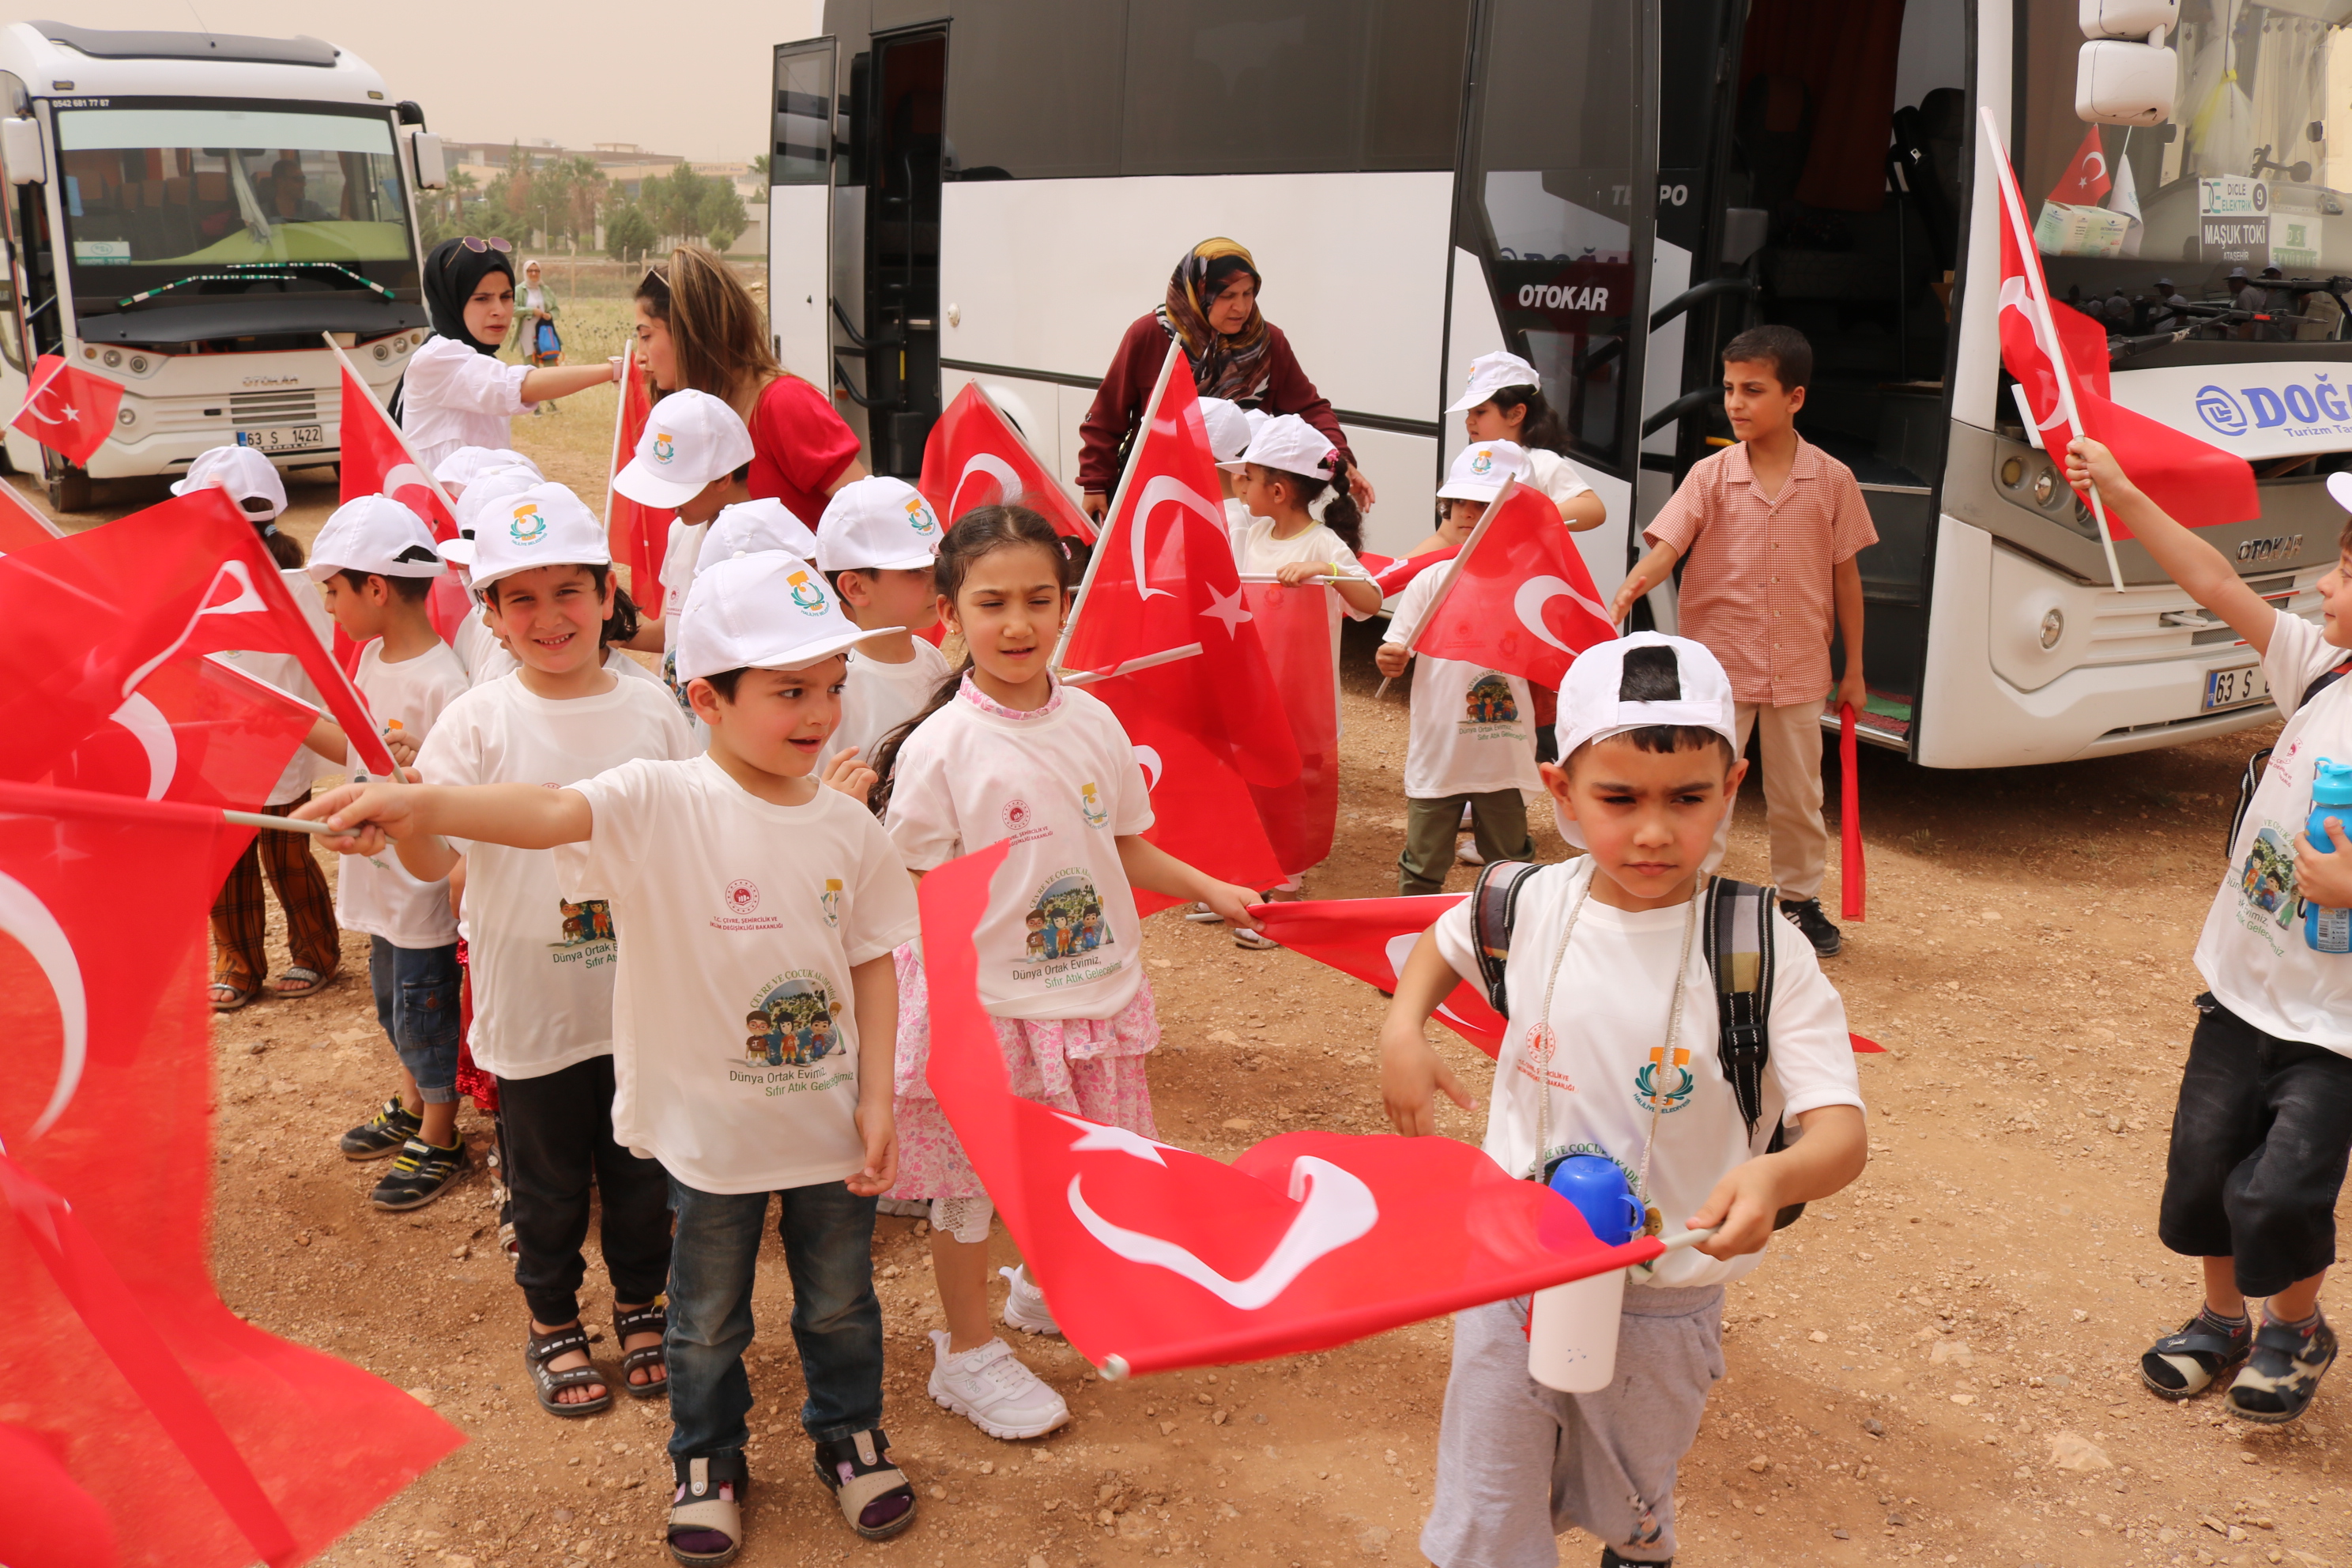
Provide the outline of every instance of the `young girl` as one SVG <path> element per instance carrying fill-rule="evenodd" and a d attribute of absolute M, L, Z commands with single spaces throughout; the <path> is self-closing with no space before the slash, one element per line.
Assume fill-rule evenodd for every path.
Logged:
<path fill-rule="evenodd" d="M 422 289 L 435 334 L 413 354 L 391 408 L 418 463 L 429 471 L 462 446 L 505 448 L 510 442 L 509 419 L 533 411 L 535 405 L 620 378 L 618 360 L 575 367 L 541 368 L 501 363 L 495 357 L 515 317 L 515 289 L 509 244 L 503 239 L 467 237 L 443 241 L 425 258 Z"/>
<path fill-rule="evenodd" d="M 1133 887 L 1208 904 L 1235 927 L 1253 928 L 1253 890 L 1211 879 L 1140 838 L 1153 819 L 1148 792 L 1123 728 L 1101 700 L 1055 681 L 1048 668 L 1075 574 L 1050 522 L 1024 507 L 990 506 L 969 512 L 948 531 L 936 566 L 941 616 L 970 649 L 965 665 L 919 715 L 883 741 L 873 798 L 908 868 L 919 876 L 959 856 L 1009 838 L 1013 846 L 976 936 L 982 1002 L 991 1015 L 1015 1094 L 1150 1137 L 1155 1133 L 1144 1058 L 1160 1037 L 1151 993 L 1143 972 Z M 1035 1437 L 1067 1422 L 1068 1409 L 990 1330 L 986 1258 L 992 1205 L 928 1087 L 929 994 L 918 947 L 897 950 L 899 1014 L 895 1078 L 900 1180 L 891 1197 L 932 1202 L 932 1258 L 948 1330 L 935 1332 L 930 1396 L 997 1438 Z M 1057 1332 L 1047 1303 L 1022 1269 L 1010 1269 L 1004 1321 L 1033 1332 Z M 1050 935 L 1057 915 L 1099 904 L 1103 925 L 1093 951 L 1061 949 Z M 1088 787 L 1100 804 L 1091 816 L 1084 810 Z"/>
<path fill-rule="evenodd" d="M 1469 441 L 1509 441 L 1526 449 L 1529 470 L 1523 478 L 1552 500 L 1567 525 L 1575 531 L 1594 528 L 1606 520 L 1606 505 L 1563 454 L 1566 434 L 1556 413 L 1549 407 L 1533 364 L 1517 355 L 1497 351 L 1473 360 L 1467 391 L 1447 412 L 1463 414 Z"/>
<path fill-rule="evenodd" d="M 448 876 L 464 854 L 474 1010 L 469 1045 L 475 1059 L 496 1078 L 505 1183 L 512 1195 L 517 1274 L 530 1316 L 525 1359 L 542 1407 L 559 1417 L 588 1415 L 613 1404 L 605 1375 L 592 1365 L 578 1313 L 592 1182 L 602 1201 L 600 1242 L 614 1296 L 614 1331 L 629 1394 L 644 1399 L 665 1392 L 661 1306 L 670 1256 L 667 1178 L 660 1164 L 616 1144 L 610 1121 L 614 1086 L 611 1036 L 614 947 L 587 917 L 566 922 L 552 851 L 411 837 L 399 847 L 403 866 L 425 881 Z M 523 543 L 511 529 L 486 528 L 474 540 L 473 582 L 520 666 L 509 678 L 478 683 L 444 710 L 416 760 L 424 782 L 441 785 L 515 782 L 564 787 L 638 758 L 687 759 L 694 751 L 685 721 L 657 681 L 624 679 L 604 665 L 613 642 L 627 634 L 634 616 L 613 576 L 604 529 L 567 489 L 547 484 L 520 493 L 544 528 Z"/>
<path fill-rule="evenodd" d="M 1244 576 L 1270 574 L 1286 586 L 1332 575 L 1348 579 L 1330 585 L 1331 654 L 1336 694 L 1340 615 L 1364 620 L 1379 609 L 1383 598 L 1354 554 L 1361 541 L 1361 516 L 1351 492 L 1347 458 L 1318 431 L 1297 416 L 1285 415 L 1268 420 L 1256 429 L 1241 458 L 1218 465 L 1237 476 L 1235 490 L 1252 519 L 1236 542 L 1236 563 Z M 1296 868 L 1268 896 L 1286 901 L 1301 896 L 1305 867 Z M 1244 947 L 1265 948 L 1275 944 L 1253 930 L 1236 930 L 1234 940 Z M 1321 518 L 1310 509 L 1321 504 Z"/>

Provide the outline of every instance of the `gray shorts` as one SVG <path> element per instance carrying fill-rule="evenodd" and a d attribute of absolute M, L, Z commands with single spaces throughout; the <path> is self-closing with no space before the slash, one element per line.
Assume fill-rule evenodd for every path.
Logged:
<path fill-rule="evenodd" d="M 1466 1310 L 1454 1317 L 1453 1359 L 1443 1414 L 1433 1510 L 1421 1538 L 1421 1551 L 1437 1568 L 1553 1568 L 1559 1561 L 1556 1536 L 1574 1525 L 1633 1562 L 1664 1562 L 1675 1553 L 1674 1495 L 1678 1461 L 1696 1437 L 1709 1389 L 1725 1373 L 1720 1347 L 1722 1288 L 1627 1289 L 1613 1384 L 1598 1394 L 1569 1394 L 1538 1385 L 1527 1374 L 1527 1297 Z"/>

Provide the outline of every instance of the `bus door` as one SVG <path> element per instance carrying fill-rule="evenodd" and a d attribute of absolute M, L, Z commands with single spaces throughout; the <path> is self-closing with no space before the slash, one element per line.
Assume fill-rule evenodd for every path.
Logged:
<path fill-rule="evenodd" d="M 1444 378 L 1448 402 L 1461 391 L 1475 356 L 1504 348 L 1530 361 L 1563 427 L 1565 451 L 1608 505 L 1608 522 L 1575 536 L 1598 588 L 1609 595 L 1626 574 L 1648 334 L 1655 213 L 1659 0 L 1485 0 L 1475 23 L 1467 110 L 1457 166 Z M 1440 458 L 1448 461 L 1467 441 L 1459 416 L 1445 416 Z"/>
<path fill-rule="evenodd" d="M 769 172 L 769 310 L 773 345 L 780 363 L 819 385 L 830 384 L 834 182 L 835 39 L 827 37 L 777 47 L 775 50 Z"/>
<path fill-rule="evenodd" d="M 948 38 L 944 28 L 931 27 L 876 36 L 853 114 L 852 145 L 866 200 L 863 249 L 864 324 L 851 339 L 865 361 L 864 382 L 848 392 L 867 412 L 870 463 L 874 472 L 912 479 L 919 475 L 928 435 L 940 410 L 940 272 L 941 189 L 944 154 L 943 108 Z"/>

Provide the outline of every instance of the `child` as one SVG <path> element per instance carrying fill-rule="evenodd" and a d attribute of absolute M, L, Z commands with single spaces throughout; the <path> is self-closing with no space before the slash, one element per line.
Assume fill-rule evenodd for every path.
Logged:
<path fill-rule="evenodd" d="M 614 1330 L 630 1394 L 643 1398 L 662 1393 L 662 1308 L 670 1253 L 667 1178 L 658 1163 L 616 1144 L 611 1129 L 614 943 L 599 940 L 587 907 L 563 900 L 551 853 L 412 835 L 398 846 L 401 863 L 419 879 L 447 878 L 464 856 L 474 1009 L 469 1044 L 475 1062 L 495 1077 L 505 1178 L 518 1247 L 516 1277 L 530 1310 L 526 1361 L 542 1407 L 557 1416 L 580 1416 L 609 1407 L 613 1397 L 589 1358 L 577 1302 L 592 1180 L 601 1200 L 600 1242 L 614 1293 Z M 446 709 L 420 752 L 416 771 L 428 784 L 572 784 L 640 757 L 686 759 L 693 753 L 686 723 L 657 682 L 623 679 L 605 665 L 609 641 L 634 619 L 612 575 L 604 528 L 562 486 L 545 485 L 521 494 L 471 542 L 473 581 L 520 663 L 510 678 L 478 684 Z"/>
<path fill-rule="evenodd" d="M 643 432 L 631 462 L 613 479 L 613 489 L 628 499 L 674 513 L 660 574 L 667 605 L 682 605 L 689 595 L 705 531 L 723 509 L 752 500 L 746 481 L 754 448 L 745 424 L 725 402 L 706 393 L 683 389 L 662 397 Z M 678 633 L 674 616 L 644 622 L 628 647 L 662 655 L 660 674 L 689 718 L 695 717 L 675 669 Z"/>
<path fill-rule="evenodd" d="M 1690 555 L 1676 599 L 1680 630 L 1707 647 L 1730 672 L 1738 710 L 1738 747 L 1744 752 L 1750 731 L 1759 731 L 1772 870 L 1783 910 L 1824 958 L 1841 951 L 1843 936 L 1820 902 L 1829 837 L 1823 818 L 1821 773 L 1822 699 L 1832 690 L 1828 648 L 1833 631 L 1843 636 L 1844 669 L 1834 682 L 1834 700 L 1862 710 L 1868 701 L 1863 665 L 1863 597 L 1856 553 L 1878 539 L 1852 470 L 1803 440 L 1793 426 L 1813 367 L 1811 345 L 1795 329 L 1770 324 L 1738 334 L 1724 349 L 1726 409 L 1739 444 L 1699 461 L 1643 534 L 1654 546 L 1633 568 L 1616 595 L 1612 616 L 1622 624 L 1636 600 L 1668 579 L 1679 556 Z M 1729 832 L 1727 814 L 1712 865 L 1719 862 Z"/>
<path fill-rule="evenodd" d="M 457 934 L 446 879 L 420 880 L 387 854 L 345 860 L 340 870 L 336 910 L 343 926 L 370 935 L 370 974 L 378 1018 L 401 1058 L 403 1087 L 373 1118 L 341 1135 L 340 1150 L 354 1162 L 398 1155 L 370 1197 L 376 1208 L 394 1211 L 418 1208 L 439 1195 L 468 1165 L 467 1152 L 455 1127 L 459 1029 Z M 386 496 L 363 496 L 339 508 L 317 535 L 308 573 L 320 584 L 328 612 L 354 642 L 364 643 L 353 681 L 381 723 L 396 763 L 409 764 L 445 709 L 467 688 L 463 668 L 434 630 L 425 605 L 434 580 L 444 569 L 428 529 L 414 512 Z"/>
<path fill-rule="evenodd" d="M 444 559 L 466 574 L 478 608 L 467 616 L 458 636 L 461 644 L 474 638 L 470 658 L 458 649 L 473 687 L 497 681 L 522 668 L 508 638 L 507 621 L 480 592 L 480 582 L 473 568 L 485 537 L 503 551 L 524 547 L 515 542 L 545 527 L 557 513 L 568 515 L 582 504 L 568 488 L 541 481 L 524 483 L 528 470 L 507 468 L 488 471 L 468 493 L 473 500 L 460 503 L 461 537 L 444 545 Z M 640 617 L 636 605 L 616 584 L 613 586 L 614 605 L 602 654 L 602 668 L 618 677 L 668 689 L 660 678 L 622 650 L 626 642 L 637 634 Z"/>
<path fill-rule="evenodd" d="M 912 635 L 938 624 L 934 566 L 941 531 L 938 517 L 914 488 L 897 479 L 877 477 L 856 479 L 835 492 L 823 514 L 816 534 L 816 561 L 856 623 L 877 632 L 852 651 L 841 726 L 833 739 L 834 749 L 870 759 L 882 738 L 919 713 L 950 672 L 946 658 L 932 643 Z"/>
<path fill-rule="evenodd" d="M 777 550 L 812 563 L 816 554 L 816 535 L 776 499 L 756 499 L 726 506 L 700 534 L 699 545 L 690 564 L 694 577 L 718 561 L 741 555 Z"/>
<path fill-rule="evenodd" d="M 677 1225 L 669 1279 L 667 1356 L 676 1487 L 667 1530 L 671 1555 L 685 1563 L 723 1563 L 740 1550 L 751 1392 L 742 1353 L 753 1337 L 755 1268 L 772 1194 L 794 1298 L 792 1324 L 808 1394 L 802 1415 L 819 1472 L 852 1528 L 874 1540 L 911 1523 L 916 1500 L 880 1429 L 884 1343 L 870 1267 L 875 1196 L 895 1179 L 890 1068 L 896 1014 L 891 952 L 918 934 L 915 900 L 896 850 L 870 813 L 815 781 L 816 758 L 837 719 L 845 652 L 859 637 L 819 581 L 814 614 L 796 605 L 787 582 L 804 563 L 771 552 L 719 562 L 693 585 L 680 616 L 677 666 L 710 735 L 709 753 L 688 762 L 642 758 L 560 790 L 513 783 L 467 788 L 378 784 L 334 793 L 307 809 L 352 836 L 331 847 L 436 834 L 533 850 L 570 845 L 555 858 L 562 896 L 609 900 L 618 942 L 612 1021 L 614 1142 L 655 1156 L 667 1171 Z M 831 1019 L 841 1047 L 819 1064 L 751 1068 L 747 1036 L 771 1018 L 847 1001 Z"/>
<path fill-rule="evenodd" d="M 534 460 L 510 448 L 468 446 L 457 448 L 439 461 L 432 475 L 448 495 L 453 507 L 462 499 L 467 488 L 489 472 L 499 468 L 519 468 L 529 470 L 535 481 L 543 478 Z"/>
<path fill-rule="evenodd" d="M 965 668 L 881 745 L 874 801 L 908 867 L 918 874 L 1008 837 L 1013 844 L 978 932 L 982 999 L 993 1022 L 1015 1094 L 1151 1137 L 1154 1131 L 1144 1058 L 1160 1034 L 1139 954 L 1141 930 L 1130 887 L 1209 902 L 1227 921 L 1247 927 L 1255 892 L 1205 877 L 1139 837 L 1153 820 L 1148 791 L 1125 731 L 1101 700 L 1054 680 L 1048 667 L 1073 584 L 1070 563 L 1049 522 L 1026 508 L 991 505 L 970 511 L 949 530 L 939 556 L 937 587 L 947 626 L 967 641 Z M 919 952 L 910 943 L 898 952 L 900 1020 L 896 1103 L 903 1155 L 896 1199 L 931 1201 L 933 1265 L 948 1330 L 935 1331 L 930 1396 L 998 1438 L 1039 1436 L 1070 1419 L 1061 1395 L 1036 1378 L 989 1329 L 987 1249 L 992 1205 L 928 1086 L 928 992 Z M 1052 936 L 1058 901 L 1082 888 L 1107 910 L 1107 931 L 1095 952 L 1073 955 Z M 1058 1332 L 1044 1298 L 1021 1269 L 1010 1269 L 1004 1321 L 1033 1332 Z M 1094 784 L 1104 809 L 1091 818 L 1081 810 L 1082 786 Z"/>
<path fill-rule="evenodd" d="M 1719 1375 L 1722 1287 L 1754 1267 L 1781 1206 L 1833 1194 L 1861 1173 L 1866 1155 L 1864 1122 L 1842 1003 L 1798 932 L 1768 921 L 1775 939 L 1769 1044 L 1752 1131 L 1720 1063 L 1716 993 L 1698 937 L 1704 859 L 1746 764 L 1735 759 L 1735 707 L 1724 671 L 1699 644 L 1645 632 L 1588 650 L 1570 669 L 1560 694 L 1560 762 L 1541 770 L 1563 822 L 1580 829 L 1589 855 L 1527 872 L 1517 885 L 1504 976 L 1509 1019 L 1482 1146 L 1511 1175 L 1542 1181 L 1564 1154 L 1600 1154 L 1620 1164 L 1648 1215 L 1648 1229 L 1716 1227 L 1713 1238 L 1636 1273 L 1625 1289 L 1614 1385 L 1595 1394 L 1558 1394 L 1528 1376 L 1527 1298 L 1458 1313 L 1439 1442 L 1435 1497 L 1419 1546 L 1441 1568 L 1553 1561 L 1553 1535 L 1571 1522 L 1605 1542 L 1602 1564 L 1666 1563 L 1674 1557 L 1676 1466 L 1696 1435 L 1709 1386 Z M 1418 939 L 1382 1026 L 1381 1090 L 1391 1122 L 1407 1136 L 1433 1133 L 1435 1090 L 1467 1109 L 1472 1101 L 1423 1037 L 1425 1021 L 1463 976 L 1481 984 L 1468 900 Z M 1784 1120 L 1802 1130 L 1789 1148 L 1766 1152 Z"/>
<path fill-rule="evenodd" d="M 1528 463 L 1525 481 L 1542 490 L 1555 504 L 1569 529 L 1580 531 L 1597 527 L 1606 520 L 1606 505 L 1563 453 L 1566 435 L 1540 390 L 1540 378 L 1530 362 L 1505 351 L 1477 356 L 1471 363 L 1467 392 L 1445 412 L 1465 414 L 1465 427 L 1470 442 L 1507 442 L 1524 449 Z"/>
<path fill-rule="evenodd" d="M 2179 1094 L 2158 1236 L 2175 1253 L 2202 1258 L 2205 1304 L 2179 1332 L 2157 1341 L 2140 1361 L 2144 1384 L 2164 1399 L 2190 1399 L 2238 1367 L 2224 1401 L 2231 1415 L 2258 1424 L 2287 1424 L 2303 1415 L 2336 1353 L 2337 1339 L 2317 1304 L 2324 1272 L 2336 1257 L 2336 1215 L 2352 1130 L 2352 959 L 2311 948 L 2303 932 L 2303 910 L 2352 908 L 2347 838 L 2352 810 L 2325 820 L 2329 843 L 2305 837 L 2320 760 L 2352 760 L 2352 684 L 2341 679 L 2352 643 L 2352 523 L 2339 536 L 2337 568 L 2319 581 L 2325 616 L 2319 626 L 2265 602 L 2216 550 L 2140 494 L 2101 443 L 2078 438 L 2067 449 L 2067 479 L 2080 491 L 2095 481 L 2105 505 L 2174 581 L 2228 624 L 2255 652 L 2285 722 L 2271 750 L 2254 756 L 2260 778 L 2242 808 L 2231 860 L 2201 929 L 2194 962 L 2207 984 Z M 2352 476 L 2330 475 L 2329 496 L 2352 509 Z M 2247 1297 L 2267 1297 L 2259 1330 L 2249 1321 Z M 2271 880 L 2279 869 L 2292 872 L 2284 889 Z"/>
<path fill-rule="evenodd" d="M 1531 694 L 1527 681 L 1469 662 L 1421 656 L 1414 672 L 1404 785 L 1408 802 L 1405 845 L 1399 859 L 1399 893 L 1407 896 L 1441 892 L 1455 855 L 1456 834 L 1466 809 L 1482 860 L 1528 859 L 1535 855 L 1522 791 L 1543 788 L 1537 769 Z M 1447 513 L 1432 549 L 1454 548 L 1466 541 L 1486 507 L 1519 470 L 1524 454 L 1508 443 L 1474 444 L 1458 455 L 1440 495 Z M 1406 646 L 1422 627 L 1445 575 L 1442 570 L 1423 570 L 1400 595 L 1376 662 L 1384 677 L 1402 675 L 1409 656 Z"/>
<path fill-rule="evenodd" d="M 340 949 L 332 900 L 310 845 L 288 833 L 262 833 L 247 845 L 217 893 L 210 914 L 215 959 L 208 994 L 215 1012 L 235 1011 L 255 999 L 267 979 L 265 871 L 285 914 L 289 963 L 269 988 L 281 1001 L 312 994 L 327 984 L 339 967 Z M 222 489 L 253 522 L 318 636 L 323 647 L 330 642 L 329 624 L 316 595 L 309 591 L 301 545 L 275 525 L 288 504 L 282 481 L 270 461 L 255 448 L 230 446 L 202 452 L 171 489 L 177 495 L 209 485 Z M 283 816 L 309 796 L 322 757 L 340 763 L 348 751 L 341 728 L 322 718 L 274 784 L 261 809 Z M 321 701 L 296 655 L 237 650 L 221 656 L 242 670 L 316 705 Z"/>
<path fill-rule="evenodd" d="M 1237 543 L 1244 537 L 1251 521 L 1250 513 L 1236 495 L 1234 472 L 1223 465 L 1243 460 L 1256 424 L 1263 424 L 1267 416 L 1255 411 L 1245 411 L 1237 404 L 1223 398 L 1201 397 L 1199 403 L 1213 459 L 1217 462 L 1223 505 L 1229 534 Z"/>

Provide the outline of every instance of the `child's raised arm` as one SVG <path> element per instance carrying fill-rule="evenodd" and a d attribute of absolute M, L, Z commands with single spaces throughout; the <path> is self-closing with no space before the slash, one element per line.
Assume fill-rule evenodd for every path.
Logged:
<path fill-rule="evenodd" d="M 1458 977 L 1439 949 L 1433 931 L 1423 931 L 1402 969 L 1381 1029 L 1381 1088 L 1385 1110 L 1396 1131 L 1405 1136 L 1429 1135 L 1437 1131 L 1433 1101 L 1440 1089 L 1466 1111 L 1475 1103 L 1425 1037 L 1424 1025 L 1458 983 Z"/>
<path fill-rule="evenodd" d="M 575 790 L 515 784 L 457 786 L 373 782 L 341 786 L 302 805 L 292 815 L 303 820 L 324 820 L 338 832 L 324 837 L 325 847 L 344 854 L 379 855 L 386 844 L 419 836 L 443 836 L 530 849 L 549 848 L 590 838 L 593 817 L 586 797 Z"/>
<path fill-rule="evenodd" d="M 2095 482 L 2110 515 L 2126 524 L 2166 574 L 2203 607 L 2217 614 L 2252 647 L 2259 658 L 2266 656 L 2277 612 L 2249 587 L 2218 551 L 2139 493 L 2103 443 L 2079 437 L 2069 444 L 2064 458 L 2068 482 L 2080 491 Z"/>

